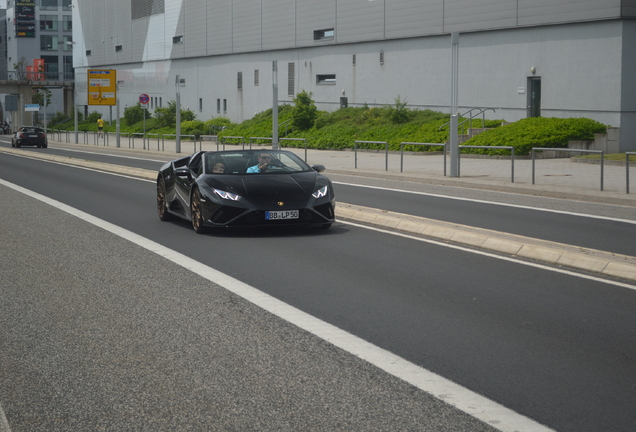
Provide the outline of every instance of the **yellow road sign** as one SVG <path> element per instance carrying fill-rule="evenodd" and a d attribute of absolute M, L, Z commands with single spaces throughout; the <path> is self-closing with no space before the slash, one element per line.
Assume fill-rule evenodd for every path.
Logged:
<path fill-rule="evenodd" d="M 116 105 L 116 95 L 117 89 L 116 70 L 92 69 L 88 69 L 88 105 L 99 105 L 112 106 Z"/>

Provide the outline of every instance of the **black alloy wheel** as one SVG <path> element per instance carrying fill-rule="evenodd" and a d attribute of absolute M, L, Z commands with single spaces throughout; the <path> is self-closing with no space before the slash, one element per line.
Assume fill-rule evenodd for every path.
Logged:
<path fill-rule="evenodd" d="M 174 216 L 167 211 L 166 194 L 165 184 L 163 178 L 162 178 L 157 181 L 157 207 L 158 215 L 161 221 L 169 221 L 174 219 Z"/>
<path fill-rule="evenodd" d="M 195 189 L 196 190 L 192 193 L 191 206 L 191 219 L 193 228 L 196 233 L 201 234 L 205 232 L 205 228 L 203 224 L 203 218 L 201 204 L 201 198 L 199 190 Z"/>

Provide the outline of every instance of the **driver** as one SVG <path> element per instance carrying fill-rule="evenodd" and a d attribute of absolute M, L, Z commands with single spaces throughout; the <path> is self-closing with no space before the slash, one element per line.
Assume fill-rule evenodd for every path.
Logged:
<path fill-rule="evenodd" d="M 255 165 L 247 169 L 247 173 L 261 173 L 265 172 L 270 168 L 271 164 L 271 155 L 268 153 L 259 153 L 258 158 L 258 163 Z"/>

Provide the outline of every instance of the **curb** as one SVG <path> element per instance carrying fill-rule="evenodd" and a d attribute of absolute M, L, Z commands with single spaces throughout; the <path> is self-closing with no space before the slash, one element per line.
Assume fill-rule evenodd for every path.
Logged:
<path fill-rule="evenodd" d="M 337 205 L 336 216 L 340 219 L 360 222 L 424 236 L 440 241 L 460 244 L 514 257 L 542 262 L 550 265 L 567 267 L 636 282 L 636 257 L 579 247 L 522 236 L 446 222 L 377 209 L 342 203 Z"/>
<path fill-rule="evenodd" d="M 536 261 L 555 266 L 561 266 L 636 282 L 636 257 L 579 247 L 496 231 L 478 228 L 384 210 L 343 203 L 337 203 L 336 208 L 336 218 L 363 223 L 423 236 L 445 242 L 450 242 L 523 259 Z M 64 164 L 120 174 L 154 181 L 158 175 L 156 171 L 121 166 L 68 157 L 28 152 L 11 148 L 0 148 L 2 152 Z"/>

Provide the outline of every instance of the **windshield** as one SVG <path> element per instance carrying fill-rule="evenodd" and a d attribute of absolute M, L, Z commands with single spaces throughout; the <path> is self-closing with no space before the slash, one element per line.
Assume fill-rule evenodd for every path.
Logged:
<path fill-rule="evenodd" d="M 266 174 L 289 173 L 311 171 L 311 168 L 300 158 L 291 152 L 282 150 L 246 150 L 244 151 L 230 151 L 206 152 L 203 156 L 205 174 L 237 174 L 241 175 L 248 174 Z"/>

